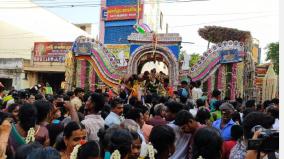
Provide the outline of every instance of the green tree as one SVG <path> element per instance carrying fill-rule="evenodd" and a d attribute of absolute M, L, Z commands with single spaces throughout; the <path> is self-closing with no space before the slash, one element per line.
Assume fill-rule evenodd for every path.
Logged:
<path fill-rule="evenodd" d="M 277 43 L 271 43 L 267 45 L 266 49 L 266 53 L 267 55 L 266 60 L 270 60 L 273 64 L 274 66 L 274 70 L 278 76 L 279 72 L 279 42 L 275 42 Z"/>
<path fill-rule="evenodd" d="M 190 55 L 190 67 L 194 66 L 200 59 L 201 57 L 201 55 L 197 53 L 194 53 Z"/>

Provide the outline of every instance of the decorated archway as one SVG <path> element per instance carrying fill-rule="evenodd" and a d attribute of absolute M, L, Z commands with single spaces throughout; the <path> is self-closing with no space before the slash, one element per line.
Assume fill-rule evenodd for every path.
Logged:
<path fill-rule="evenodd" d="M 175 86 L 178 84 L 178 79 L 179 75 L 178 68 L 178 63 L 176 58 L 169 48 L 168 50 L 168 48 L 161 46 L 156 46 L 154 49 L 153 45 L 149 44 L 150 45 L 145 45 L 141 46 L 135 50 L 133 54 L 130 58 L 128 65 L 128 74 L 138 74 L 139 66 L 143 65 L 144 63 L 148 61 L 160 61 L 164 63 L 168 66 L 168 72 L 170 83 L 170 85 Z"/>

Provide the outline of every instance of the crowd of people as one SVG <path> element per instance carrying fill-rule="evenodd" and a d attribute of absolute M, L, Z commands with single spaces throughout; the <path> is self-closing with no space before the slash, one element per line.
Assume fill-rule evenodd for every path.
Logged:
<path fill-rule="evenodd" d="M 200 82 L 193 82 L 181 81 L 180 87 L 175 91 L 168 89 L 166 76 L 160 72 L 158 77 L 153 69 L 150 73 L 144 73 L 142 78 L 135 75 L 126 80 L 122 80 L 118 94 L 103 91 L 99 89 L 93 92 L 79 88 L 69 91 L 60 90 L 51 94 L 45 94 L 39 89 L 12 90 L 5 94 L 5 86 L 0 85 L 0 104 L 1 108 L 0 115 L 0 158 L 15 159 L 155 159 L 246 159 L 267 158 L 271 159 L 278 158 L 278 148 L 264 149 L 260 147 L 253 149 L 249 143 L 260 138 L 263 132 L 277 132 L 279 128 L 279 99 L 274 99 L 257 104 L 255 100 L 244 100 L 240 98 L 234 100 L 222 99 L 220 91 L 216 89 L 211 94 L 212 98 L 208 99 L 200 87 Z"/>

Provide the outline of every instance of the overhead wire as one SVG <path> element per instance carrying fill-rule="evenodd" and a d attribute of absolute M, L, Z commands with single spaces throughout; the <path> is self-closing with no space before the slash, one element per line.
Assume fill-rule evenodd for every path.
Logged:
<path fill-rule="evenodd" d="M 53 3 L 42 5 L 38 3 L 34 3 L 35 6 L 27 6 L 7 7 L 0 7 L 0 9 L 22 9 L 39 8 L 66 8 L 83 7 L 98 7 L 102 6 L 102 4 L 98 2 L 97 3 L 93 3 L 89 2 L 90 3 L 84 2 L 82 2 L 82 4 L 79 0 L 78 2 L 72 2 L 68 4 L 60 4 L 57 2 L 58 3 L 56 6 L 56 2 L 54 3 Z M 147 1 L 142 4 L 153 4 L 170 3 L 177 3 L 192 2 L 196 2 L 209 1 L 207 0 L 166 0 L 162 1 L 148 2 Z M 20 4 L 32 4 L 30 3 L 17 3 Z M 11 2 L 13 2 L 12 0 Z M 79 4 L 76 4 L 77 3 Z"/>
<path fill-rule="evenodd" d="M 243 18 L 230 19 L 217 21 L 214 21 L 199 23 L 186 25 L 174 26 L 171 27 L 170 25 L 169 28 L 178 28 L 189 27 L 199 25 L 209 24 L 218 23 L 228 22 L 235 21 L 239 21 L 252 19 L 265 17 L 270 16 L 275 16 L 273 15 L 265 15 L 261 16 L 258 16 Z"/>

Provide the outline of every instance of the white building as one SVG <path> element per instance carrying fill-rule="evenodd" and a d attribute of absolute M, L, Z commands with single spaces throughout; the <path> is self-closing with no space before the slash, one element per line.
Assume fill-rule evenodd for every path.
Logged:
<path fill-rule="evenodd" d="M 32 53 L 34 42 L 73 42 L 79 35 L 91 36 L 84 31 L 63 19 L 31 2 L 30 0 L 17 0 L 17 2 L 10 0 L 11 1 L 0 2 L 0 60 L 0 81 L 7 84 L 8 82 L 8 87 L 14 86 L 17 89 L 30 87 L 37 83 L 37 72 L 50 73 L 64 73 L 65 70 L 64 63 L 52 62 L 33 62 L 32 57 Z M 30 62 L 26 60 L 31 60 Z"/>

